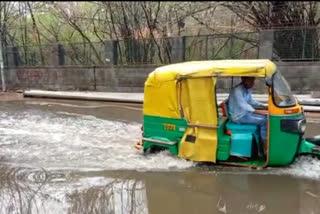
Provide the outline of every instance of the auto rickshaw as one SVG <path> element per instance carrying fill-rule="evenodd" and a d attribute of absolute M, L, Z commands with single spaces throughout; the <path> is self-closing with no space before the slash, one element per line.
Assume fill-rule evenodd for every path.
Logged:
<path fill-rule="evenodd" d="M 308 154 L 320 156 L 320 136 L 306 139 L 303 137 L 306 127 L 306 121 L 302 107 L 292 94 L 289 85 L 271 60 L 221 60 L 195 61 L 173 64 L 160 67 L 149 74 L 144 87 L 143 120 L 143 133 L 142 140 L 136 144 L 136 148 L 143 148 L 144 153 L 160 149 L 168 149 L 172 154 L 188 160 L 199 162 L 210 162 L 218 164 L 224 164 L 260 168 L 268 166 L 285 166 L 292 163 L 296 156 Z M 257 151 L 261 150 L 261 143 L 259 137 L 258 127 L 254 125 L 233 123 L 228 117 L 227 108 L 223 108 L 226 102 L 217 103 L 217 79 L 238 77 L 242 76 L 263 78 L 267 89 L 268 97 L 268 137 L 263 149 L 265 155 L 259 156 Z M 222 115 L 218 110 L 221 106 L 224 110 Z"/>

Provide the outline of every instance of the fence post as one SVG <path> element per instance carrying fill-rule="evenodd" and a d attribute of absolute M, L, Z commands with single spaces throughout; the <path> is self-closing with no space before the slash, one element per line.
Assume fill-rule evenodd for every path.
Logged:
<path fill-rule="evenodd" d="M 180 62 L 185 61 L 185 52 L 186 40 L 185 36 L 181 37 L 173 37 L 169 38 L 169 40 L 171 44 L 171 58 L 172 62 Z"/>
<path fill-rule="evenodd" d="M 4 69 L 3 51 L 2 46 L 2 36 L 0 36 L 0 65 L 1 81 L 2 90 L 4 93 L 7 89 L 6 88 L 6 79 Z M 2 35 L 2 32 L 0 32 L 0 35 Z"/>
<path fill-rule="evenodd" d="M 268 59 L 272 60 L 273 54 L 274 33 L 274 30 L 270 29 L 266 30 L 261 30 L 259 33 L 259 47 L 258 58 L 261 59 Z"/>
<path fill-rule="evenodd" d="M 15 45 L 14 47 L 12 47 L 13 58 L 14 66 L 18 67 L 19 65 L 20 67 L 20 63 L 21 61 L 18 49 Z"/>
<path fill-rule="evenodd" d="M 186 43 L 186 37 L 184 36 L 180 38 L 182 39 L 182 40 L 181 55 L 182 61 L 185 61 L 185 57 Z"/>
<path fill-rule="evenodd" d="M 104 42 L 105 50 L 105 58 L 104 60 L 108 61 L 106 62 L 115 65 L 119 64 L 118 63 L 118 41 L 116 40 L 109 40 Z"/>
<path fill-rule="evenodd" d="M 58 44 L 58 64 L 61 65 L 65 65 L 65 52 L 64 48 L 62 44 Z"/>

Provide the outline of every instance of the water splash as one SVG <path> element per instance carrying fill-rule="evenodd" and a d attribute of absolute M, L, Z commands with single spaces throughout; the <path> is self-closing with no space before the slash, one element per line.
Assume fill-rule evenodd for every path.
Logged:
<path fill-rule="evenodd" d="M 133 146 L 134 141 L 139 139 L 141 135 L 141 124 L 99 119 L 93 116 L 55 112 L 40 110 L 29 110 L 24 112 L 4 112 L 0 113 L 0 155 L 2 158 L 2 162 L 14 163 L 36 167 L 42 167 L 48 169 L 109 170 L 125 169 L 148 170 L 163 170 L 184 169 L 193 166 L 194 163 L 183 160 L 171 155 L 168 151 L 152 155 L 144 156 L 141 151 L 135 150 Z"/>
<path fill-rule="evenodd" d="M 310 178 L 312 179 L 319 180 L 320 178 L 320 160 L 309 156 L 301 156 L 294 161 L 294 163 L 286 168 L 278 170 L 282 173 L 289 174 L 295 176 L 306 178 Z"/>

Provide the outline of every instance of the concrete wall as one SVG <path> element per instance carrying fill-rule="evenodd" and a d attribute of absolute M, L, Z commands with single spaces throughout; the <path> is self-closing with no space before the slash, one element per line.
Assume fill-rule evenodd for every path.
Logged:
<path fill-rule="evenodd" d="M 143 92 L 143 86 L 148 74 L 158 66 L 151 65 L 140 65 L 138 66 L 110 66 L 84 67 L 86 66 L 76 67 L 73 66 L 69 67 L 35 68 L 25 68 L 21 67 L 17 68 L 5 69 L 6 80 L 8 89 L 12 90 L 23 89 L 63 90 L 85 90 L 94 91 L 117 92 Z M 320 63 L 294 62 L 296 63 L 277 63 L 278 68 L 287 79 L 293 91 L 298 94 L 305 94 L 314 91 L 320 91 Z M 219 79 L 217 87 L 218 92 L 227 92 L 231 86 L 231 79 Z M 258 93 L 265 91 L 264 80 L 258 79 L 255 89 Z M 233 83 L 236 84 L 239 80 L 234 78 Z"/>
<path fill-rule="evenodd" d="M 143 92 L 143 88 L 144 82 L 147 76 L 156 66 L 142 65 L 144 66 L 92 66 L 88 67 L 84 66 L 78 67 L 73 66 L 33 68 L 22 67 L 16 68 L 5 69 L 6 82 L 8 90 L 29 89 L 58 90 L 78 90 L 101 91 L 126 92 Z"/>

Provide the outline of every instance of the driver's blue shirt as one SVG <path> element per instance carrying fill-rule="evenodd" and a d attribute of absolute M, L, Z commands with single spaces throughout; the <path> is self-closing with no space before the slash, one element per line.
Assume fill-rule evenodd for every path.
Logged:
<path fill-rule="evenodd" d="M 244 84 L 239 84 L 231 90 L 228 100 L 228 104 L 229 112 L 232 122 L 236 122 L 241 118 L 247 114 L 245 113 L 252 113 L 256 110 L 253 108 L 263 106 L 263 104 L 259 102 L 254 100 L 252 96 L 252 91 L 251 89 L 247 89 L 242 85 Z"/>

